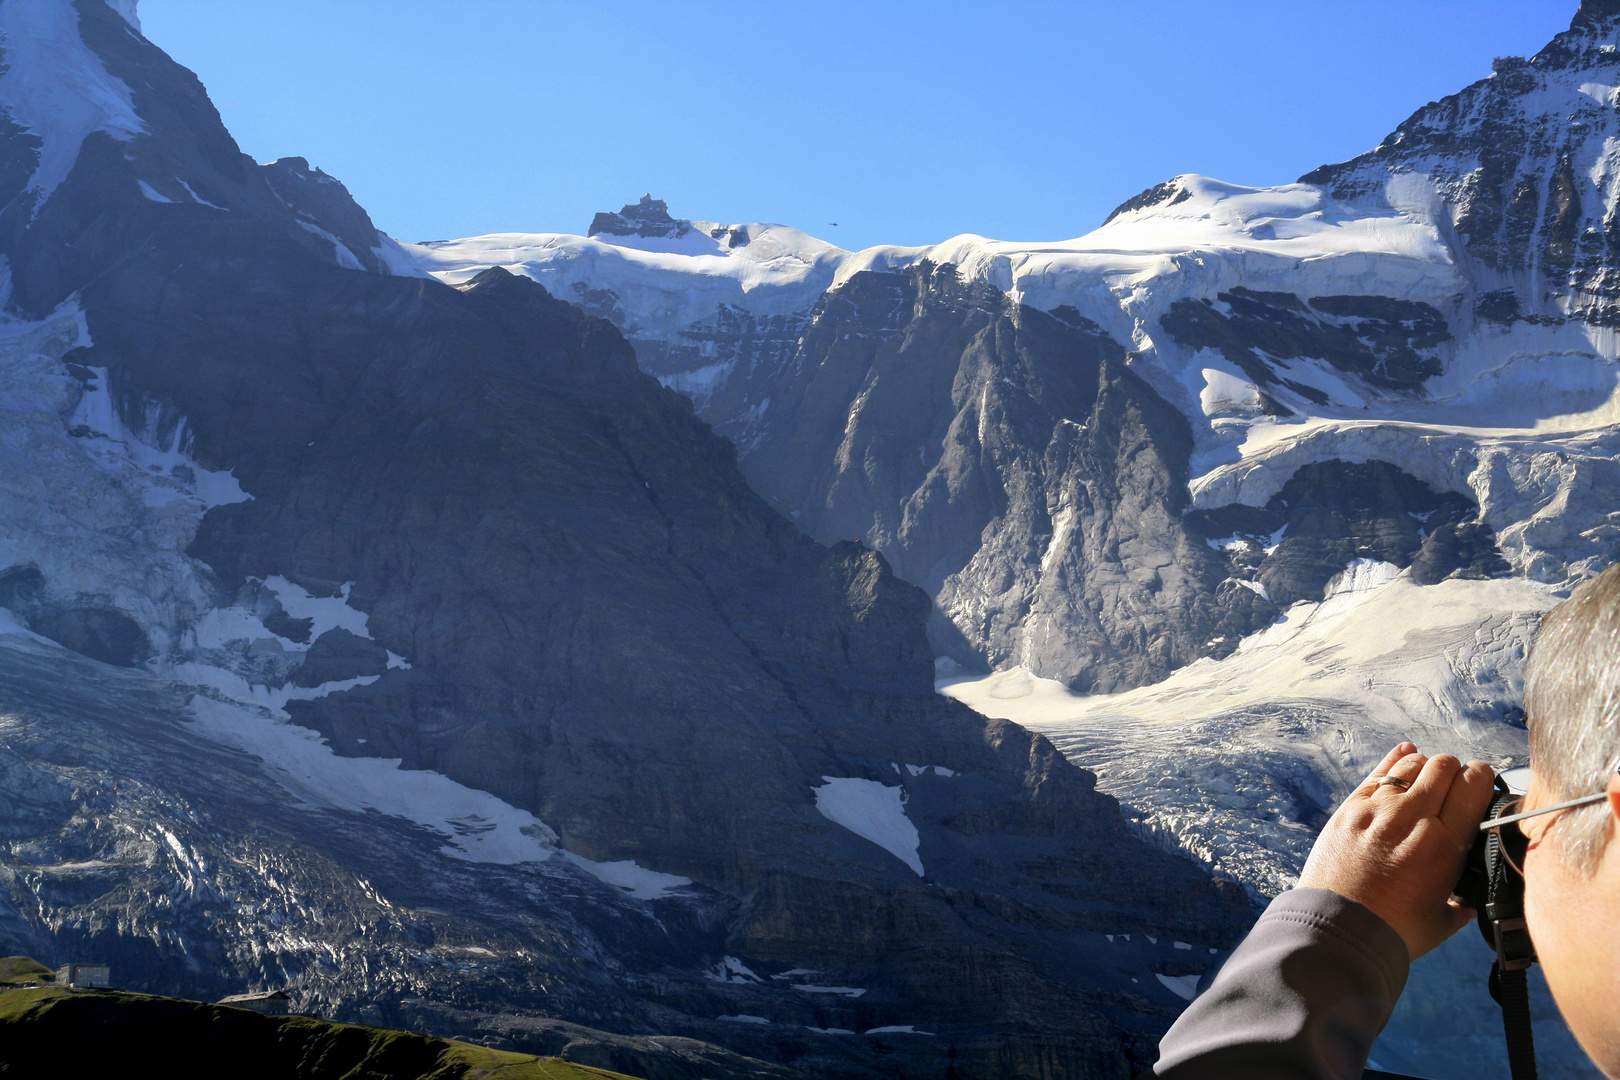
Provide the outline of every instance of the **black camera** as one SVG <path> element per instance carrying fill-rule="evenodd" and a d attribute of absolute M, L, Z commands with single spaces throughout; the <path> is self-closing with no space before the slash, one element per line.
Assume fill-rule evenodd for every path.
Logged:
<path fill-rule="evenodd" d="M 1479 832 L 1454 891 L 1459 900 L 1478 912 L 1478 925 L 1486 941 L 1496 952 L 1487 987 L 1502 1009 L 1511 1073 L 1515 1080 L 1532 1080 L 1536 1076 L 1528 996 L 1527 972 L 1537 957 L 1524 919 L 1524 880 L 1521 873 L 1529 841 L 1515 823 Z M 1519 799 L 1502 775 L 1496 777 L 1496 791 L 1484 820 L 1490 820 L 1513 813 Z"/>

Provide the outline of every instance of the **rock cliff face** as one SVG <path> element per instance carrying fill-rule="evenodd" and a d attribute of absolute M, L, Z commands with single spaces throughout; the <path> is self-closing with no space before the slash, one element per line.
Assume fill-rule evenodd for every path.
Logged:
<path fill-rule="evenodd" d="M 647 193 L 637 203 L 625 205 L 619 213 L 598 213 L 593 219 L 588 235 L 606 234 L 614 236 L 636 236 L 644 238 L 662 238 L 679 239 L 691 231 L 692 225 L 687 221 L 674 219 L 669 215 L 667 203 L 663 200 L 654 199 Z"/>
<path fill-rule="evenodd" d="M 1498 57 L 1490 77 L 1414 113 L 1375 149 L 1346 163 L 1322 167 L 1303 178 L 1343 199 L 1373 199 L 1436 218 L 1452 229 L 1468 255 L 1501 278 L 1480 297 L 1479 313 L 1496 319 L 1572 315 L 1588 323 L 1615 326 L 1620 285 L 1620 225 L 1616 219 L 1616 156 L 1610 140 L 1616 118 L 1617 26 L 1620 8 L 1608 0 L 1583 0 L 1569 31 L 1531 58 Z"/>
<path fill-rule="evenodd" d="M 14 105 L 0 241 L 11 282 L 0 356 L 12 460 L 0 489 L 0 665 L 6 665 L 6 769 L 33 822 L 3 861 L 12 949 L 54 960 L 90 950 L 115 959 L 127 986 L 184 994 L 289 979 L 308 1003 L 332 1014 L 436 1028 L 462 1024 L 514 1045 L 552 1052 L 570 1024 L 602 1029 L 578 1037 L 641 1056 L 608 1062 L 642 1075 L 680 1076 L 677 1049 L 630 1037 L 678 1035 L 738 1075 L 1116 1075 L 1141 1062 L 1179 999 L 1155 974 L 1201 971 L 1246 921 L 1243 892 L 1128 833 L 1115 803 L 1044 740 L 935 695 L 926 597 L 867 546 L 811 540 L 749 488 L 730 445 L 694 416 L 690 402 L 642 372 L 615 327 L 496 267 L 451 286 L 419 275 L 333 180 L 296 158 L 259 167 L 238 152 L 199 85 L 102 0 L 0 6 L 9 78 L 42 79 L 118 106 L 78 141 Z M 1085 348 L 1090 368 L 1028 409 L 1032 423 L 1142 389 L 1091 329 L 999 306 L 1000 332 Z M 1119 439 L 1186 454 L 1170 415 L 1076 444 L 1117 456 Z M 940 318 L 940 332 L 971 338 L 978 315 Z M 1141 936 L 1198 945 L 1194 959 Z"/>
<path fill-rule="evenodd" d="M 743 468 L 756 488 L 814 537 L 854 537 L 884 552 L 898 573 L 937 597 L 931 631 L 936 650 L 963 663 L 1026 663 L 1099 690 L 1153 680 L 1196 657 L 1228 652 L 1257 616 L 1252 592 L 1220 588 L 1225 564 L 1182 524 L 1191 438 L 1185 419 L 1129 369 L 1124 350 L 1095 324 L 1068 308 L 1047 313 L 1016 303 L 988 284 L 963 281 L 954 267 L 923 263 L 906 272 L 860 272 L 821 299 L 793 351 L 777 364 L 755 363 L 705 401 L 710 412 L 747 415 L 746 401 L 770 401 L 770 422 L 751 437 Z"/>

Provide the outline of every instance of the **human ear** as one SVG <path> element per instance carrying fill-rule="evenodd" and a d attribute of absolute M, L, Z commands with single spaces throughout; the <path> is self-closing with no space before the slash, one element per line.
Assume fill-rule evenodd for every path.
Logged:
<path fill-rule="evenodd" d="M 1610 775 L 1606 790 L 1611 817 L 1611 823 L 1615 828 L 1620 829 L 1620 772 L 1616 772 Z"/>

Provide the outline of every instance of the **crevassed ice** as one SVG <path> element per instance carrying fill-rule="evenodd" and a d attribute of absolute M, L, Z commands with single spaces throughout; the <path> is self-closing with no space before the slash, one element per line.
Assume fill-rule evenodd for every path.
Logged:
<path fill-rule="evenodd" d="M 109 387 L 109 373 L 105 367 L 88 368 L 94 377 L 85 387 L 68 423 L 102 467 L 119 472 L 133 466 L 146 485 L 145 499 L 149 505 L 160 505 L 189 496 L 199 501 L 203 509 L 251 500 L 230 470 L 206 470 L 185 452 L 186 420 L 178 418 L 170 432 L 160 430 L 161 409 L 149 405 L 139 431 L 131 429 L 115 407 Z"/>
<path fill-rule="evenodd" d="M 1005 717 L 1046 736 L 1071 760 L 1097 774 L 1099 788 L 1119 798 L 1127 815 L 1142 832 L 1267 895 L 1291 887 L 1316 832 L 1309 824 L 1338 801 L 1394 743 L 1410 738 L 1427 752 L 1446 752 L 1504 765 L 1521 762 L 1527 750 L 1524 732 L 1499 721 L 1522 698 L 1522 664 L 1539 617 L 1559 599 L 1556 588 L 1522 579 L 1460 580 L 1420 587 L 1392 566 L 1368 561 L 1348 567 L 1324 602 L 1293 604 L 1278 622 L 1249 637 L 1227 658 L 1199 660 L 1156 684 L 1116 695 L 1081 695 L 1018 668 L 983 676 L 940 679 L 939 690 L 989 716 Z"/>

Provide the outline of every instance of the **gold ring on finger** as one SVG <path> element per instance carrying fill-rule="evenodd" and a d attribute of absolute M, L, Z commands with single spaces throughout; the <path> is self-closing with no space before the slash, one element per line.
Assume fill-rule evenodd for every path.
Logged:
<path fill-rule="evenodd" d="M 1398 790 L 1405 791 L 1411 786 L 1411 782 L 1402 778 L 1394 776 L 1386 776 L 1378 780 L 1376 787 L 1391 786 L 1395 786 Z"/>

